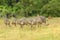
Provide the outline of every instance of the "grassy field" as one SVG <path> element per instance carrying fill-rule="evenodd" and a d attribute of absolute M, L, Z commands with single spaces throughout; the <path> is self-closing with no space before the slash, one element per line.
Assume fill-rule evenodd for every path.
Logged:
<path fill-rule="evenodd" d="M 60 18 L 52 18 L 54 19 L 50 19 L 47 23 L 49 23 L 49 25 L 47 26 L 42 25 L 39 29 L 37 26 L 32 30 L 31 31 L 30 26 L 24 26 L 23 31 L 17 24 L 16 28 L 14 25 L 11 27 L 9 27 L 5 25 L 4 24 L 2 18 L 0 21 L 0 40 L 60 40 Z"/>

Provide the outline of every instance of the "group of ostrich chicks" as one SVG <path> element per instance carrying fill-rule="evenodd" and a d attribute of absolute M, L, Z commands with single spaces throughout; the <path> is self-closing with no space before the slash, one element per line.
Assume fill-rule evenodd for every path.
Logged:
<path fill-rule="evenodd" d="M 11 20 L 6 18 L 4 21 L 4 23 L 7 27 L 7 25 L 10 27 L 13 25 L 17 26 L 17 25 L 21 25 L 20 26 L 22 29 L 24 25 L 30 25 L 32 29 L 33 25 L 41 25 L 42 23 L 46 24 L 46 17 L 44 16 L 35 16 L 37 17 L 27 18 L 26 17 L 18 19 L 14 18 L 11 23 Z M 11 25 L 11 24 L 12 24 L 12 25 Z"/>

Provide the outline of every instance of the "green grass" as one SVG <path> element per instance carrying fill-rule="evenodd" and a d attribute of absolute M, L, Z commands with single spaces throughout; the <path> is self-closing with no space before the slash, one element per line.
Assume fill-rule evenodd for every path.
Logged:
<path fill-rule="evenodd" d="M 5 25 L 4 26 L 3 20 L 0 20 L 0 40 L 60 40 L 60 20 L 59 22 L 60 18 L 52 18 L 54 19 L 50 19 L 47 23 L 51 24 L 47 26 L 42 25 L 42 26 L 43 27 L 39 28 L 36 26 L 37 27 L 32 30 L 31 31 L 30 26 L 28 27 L 29 26 L 24 26 L 24 28 L 22 29 L 18 26 L 14 27 L 16 26 L 9 27 Z"/>

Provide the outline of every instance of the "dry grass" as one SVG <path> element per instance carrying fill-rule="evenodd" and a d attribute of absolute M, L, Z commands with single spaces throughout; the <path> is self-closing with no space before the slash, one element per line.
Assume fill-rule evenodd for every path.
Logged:
<path fill-rule="evenodd" d="M 18 26 L 14 27 L 16 26 L 9 27 L 5 25 L 4 24 L 2 18 L 0 21 L 0 40 L 60 40 L 60 18 L 55 18 L 51 19 L 47 22 L 51 25 L 45 26 L 41 25 L 43 26 L 40 28 L 36 27 L 36 28 L 32 30 L 29 28 L 31 26 L 27 27 L 29 26 L 24 26 L 23 30 Z"/>

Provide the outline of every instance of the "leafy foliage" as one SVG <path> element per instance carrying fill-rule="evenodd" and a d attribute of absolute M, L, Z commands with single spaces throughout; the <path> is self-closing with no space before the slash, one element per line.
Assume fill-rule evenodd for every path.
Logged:
<path fill-rule="evenodd" d="M 0 17 L 3 16 L 3 17 L 7 14 L 14 15 L 18 18 L 19 17 L 27 17 L 36 16 L 37 14 L 46 16 L 50 16 L 57 17 L 55 16 L 59 17 L 60 15 L 60 0 L 0 0 Z"/>

